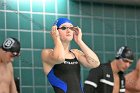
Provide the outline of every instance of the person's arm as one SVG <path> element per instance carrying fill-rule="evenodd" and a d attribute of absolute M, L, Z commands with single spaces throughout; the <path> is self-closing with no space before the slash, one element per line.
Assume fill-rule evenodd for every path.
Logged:
<path fill-rule="evenodd" d="M 139 93 L 140 91 L 140 68 L 138 74 L 138 79 L 136 83 L 136 89 Z"/>
<path fill-rule="evenodd" d="M 65 59 L 65 55 L 63 54 L 65 54 L 63 45 L 62 44 L 60 38 L 59 33 L 56 26 L 53 26 L 52 28 L 51 35 L 54 41 L 54 49 L 43 49 L 42 52 L 42 61 L 48 64 L 52 65 L 62 63 Z"/>
<path fill-rule="evenodd" d="M 126 83 L 126 89 L 130 91 L 139 92 L 140 92 L 140 60 L 138 60 L 136 67 L 133 71 L 125 75 Z"/>
<path fill-rule="evenodd" d="M 129 74 L 125 75 L 126 83 L 126 90 L 130 91 L 139 92 L 140 92 L 140 75 L 138 75 L 134 76 L 134 75 L 130 73 L 132 73 L 131 71 Z M 133 76 L 132 76 L 132 75 L 133 75 Z"/>
<path fill-rule="evenodd" d="M 12 77 L 11 81 L 9 89 L 10 87 L 10 93 L 18 93 L 17 90 L 14 79 L 14 75 L 13 72 L 14 74 L 13 69 L 12 63 L 9 63 L 8 66 L 11 72 L 11 79 Z"/>
<path fill-rule="evenodd" d="M 18 93 L 17 90 L 14 79 L 14 76 L 11 83 L 11 92 L 9 93 Z"/>
<path fill-rule="evenodd" d="M 100 62 L 98 56 L 94 53 L 96 52 L 94 52 L 83 42 L 82 37 L 82 33 L 80 28 L 77 29 L 79 30 L 75 30 L 74 37 L 75 42 L 77 43 L 82 51 L 78 50 L 73 50 L 74 53 L 75 51 L 76 55 L 77 53 L 78 59 L 85 67 L 94 68 L 99 66 L 100 64 Z"/>
<path fill-rule="evenodd" d="M 99 82 L 102 77 L 102 71 L 100 67 L 99 65 L 99 67 L 91 69 L 89 73 L 88 78 L 85 80 L 84 85 L 84 93 L 98 93 L 97 89 L 98 85 Z"/>
<path fill-rule="evenodd" d="M 140 58 L 137 62 L 136 70 L 137 72 L 137 76 L 136 87 L 137 85 L 136 89 L 139 93 L 140 91 Z"/>

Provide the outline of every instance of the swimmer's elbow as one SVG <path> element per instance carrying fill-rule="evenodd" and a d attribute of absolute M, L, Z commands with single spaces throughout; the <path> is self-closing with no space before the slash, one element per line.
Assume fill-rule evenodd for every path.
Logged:
<path fill-rule="evenodd" d="M 96 68 L 100 65 L 100 61 L 96 61 L 92 62 L 91 68 Z"/>
<path fill-rule="evenodd" d="M 100 61 L 96 61 L 96 65 L 95 63 L 94 68 L 98 67 L 99 65 L 100 67 Z"/>
<path fill-rule="evenodd" d="M 98 67 L 100 65 L 100 61 L 95 62 L 97 63 L 94 68 Z"/>

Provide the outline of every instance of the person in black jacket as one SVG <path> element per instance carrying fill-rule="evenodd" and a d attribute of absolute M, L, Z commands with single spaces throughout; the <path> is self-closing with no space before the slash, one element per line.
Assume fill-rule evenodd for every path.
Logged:
<path fill-rule="evenodd" d="M 130 66 L 134 59 L 134 55 L 131 49 L 130 49 L 126 46 L 122 46 L 118 51 L 116 57 L 113 61 L 110 62 L 105 64 L 101 64 L 99 67 L 91 69 L 89 73 L 89 75 L 87 79 L 85 80 L 84 85 L 84 92 L 87 93 L 125 93 L 125 79 L 123 73 L 126 69 Z"/>

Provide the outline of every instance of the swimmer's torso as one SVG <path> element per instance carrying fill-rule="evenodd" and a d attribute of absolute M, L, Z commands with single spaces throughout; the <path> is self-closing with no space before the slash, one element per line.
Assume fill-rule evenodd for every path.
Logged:
<path fill-rule="evenodd" d="M 48 77 L 49 81 L 52 85 L 55 91 L 55 93 L 82 93 L 81 83 L 80 78 L 80 65 L 77 59 L 76 60 L 76 56 L 74 59 L 65 59 L 64 63 L 54 65 L 54 66 L 50 72 L 49 74 L 48 72 Z M 51 79 L 53 78 L 54 80 Z"/>
<path fill-rule="evenodd" d="M 12 78 L 11 79 L 12 74 L 9 68 L 7 68 L 9 67 L 5 65 L 0 63 L 0 93 L 9 93 L 9 89 Z"/>

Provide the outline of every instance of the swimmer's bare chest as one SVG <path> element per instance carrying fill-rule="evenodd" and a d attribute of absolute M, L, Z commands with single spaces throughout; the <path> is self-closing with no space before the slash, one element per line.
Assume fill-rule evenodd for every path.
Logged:
<path fill-rule="evenodd" d="M 0 93 L 9 93 L 9 89 L 12 78 L 11 79 L 12 75 L 11 72 L 7 67 L 0 65 Z"/>

